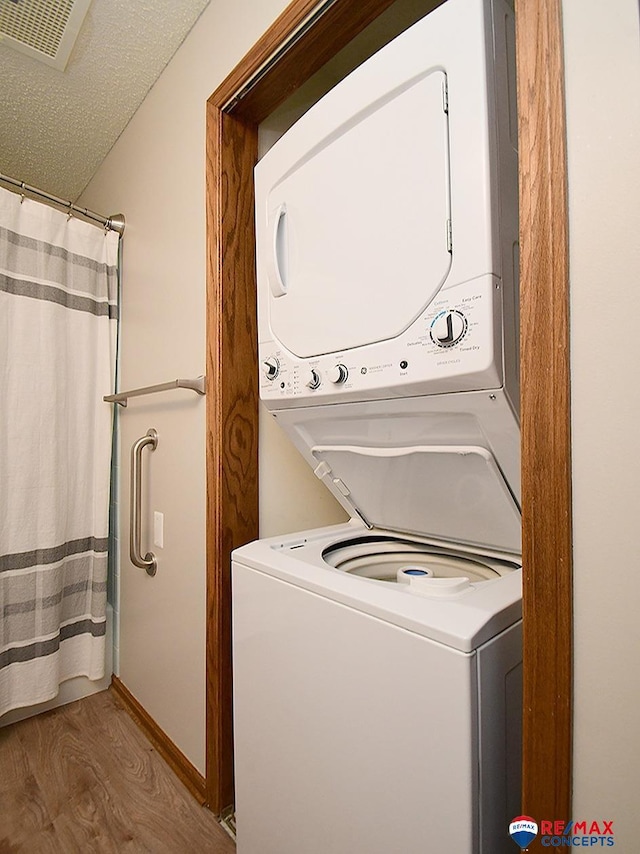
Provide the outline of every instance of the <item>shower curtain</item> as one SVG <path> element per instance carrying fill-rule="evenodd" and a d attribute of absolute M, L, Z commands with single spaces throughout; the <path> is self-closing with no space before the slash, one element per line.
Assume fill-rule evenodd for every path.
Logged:
<path fill-rule="evenodd" d="M 97 680 L 104 675 L 108 524 L 112 417 L 112 406 L 102 401 L 103 395 L 114 392 L 118 266 L 118 235 L 0 188 L 0 714 L 54 698 L 62 681 L 80 675 Z"/>

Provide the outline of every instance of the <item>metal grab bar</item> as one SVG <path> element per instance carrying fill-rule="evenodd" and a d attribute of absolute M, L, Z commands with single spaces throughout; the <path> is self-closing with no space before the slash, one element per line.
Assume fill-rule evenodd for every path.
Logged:
<path fill-rule="evenodd" d="M 194 379 L 178 379 L 168 382 L 151 386 L 143 387 L 103 397 L 103 401 L 117 403 L 126 408 L 128 398 L 131 397 L 145 395 L 179 388 L 190 389 L 200 395 L 205 395 L 205 376 L 200 376 Z"/>
<path fill-rule="evenodd" d="M 141 514 L 142 502 L 141 497 L 142 475 L 141 457 L 143 448 L 150 444 L 152 450 L 156 449 L 158 442 L 158 435 L 156 430 L 152 428 L 147 431 L 146 435 L 138 439 L 133 445 L 131 451 L 131 483 L 130 506 L 130 559 L 135 566 L 145 569 L 148 575 L 155 576 L 157 569 L 157 559 L 153 553 L 149 552 L 142 558 L 141 553 Z"/>

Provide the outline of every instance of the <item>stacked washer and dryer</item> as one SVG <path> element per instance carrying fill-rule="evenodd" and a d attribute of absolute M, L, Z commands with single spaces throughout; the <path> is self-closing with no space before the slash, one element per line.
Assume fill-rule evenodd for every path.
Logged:
<path fill-rule="evenodd" d="M 513 12 L 505 0 L 448 0 L 352 72 L 291 127 L 255 167 L 260 397 L 318 476 L 352 517 L 349 523 L 250 543 L 233 554 L 233 636 L 237 846 L 239 854 L 494 854 L 512 850 L 507 824 L 520 810 L 521 672 L 521 586 L 517 302 L 517 174 Z"/>

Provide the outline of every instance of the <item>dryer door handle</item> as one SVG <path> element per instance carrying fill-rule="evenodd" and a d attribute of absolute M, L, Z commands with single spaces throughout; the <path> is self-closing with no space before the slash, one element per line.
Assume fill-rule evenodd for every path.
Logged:
<path fill-rule="evenodd" d="M 270 237 L 270 243 L 267 261 L 267 275 L 271 292 L 275 298 L 283 296 L 287 293 L 288 287 L 288 231 L 286 206 L 283 202 L 269 219 L 268 228 L 268 233 Z"/>

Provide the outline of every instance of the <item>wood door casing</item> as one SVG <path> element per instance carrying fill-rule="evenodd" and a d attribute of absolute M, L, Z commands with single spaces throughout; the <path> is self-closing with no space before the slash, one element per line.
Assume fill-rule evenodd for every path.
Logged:
<path fill-rule="evenodd" d="M 231 650 L 231 578 L 230 555 L 233 548 L 258 537 L 258 414 L 253 192 L 252 170 L 257 158 L 257 124 L 246 124 L 209 103 L 207 110 L 207 254 L 208 276 L 207 299 L 207 405 L 206 450 L 207 480 L 206 725 L 206 761 L 207 803 L 217 815 L 233 803 L 233 742 Z"/>
<path fill-rule="evenodd" d="M 570 816 L 571 792 L 571 493 L 569 412 L 567 223 L 562 60 L 561 0 L 516 1 L 520 152 L 523 535 L 524 693 L 523 809 L 535 816 L 551 818 Z M 233 803 L 233 766 L 230 553 L 233 548 L 258 536 L 258 412 L 253 199 L 253 167 L 257 159 L 257 125 L 394 0 L 337 0 L 286 52 L 279 49 L 319 5 L 313 0 L 294 0 L 211 96 L 207 105 L 207 762 L 206 772 L 208 803 L 216 814 Z M 277 60 L 256 80 L 257 69 L 280 52 Z"/>
<path fill-rule="evenodd" d="M 571 815 L 572 723 L 572 555 L 568 232 L 566 148 L 561 0 L 531 3 L 521 0 L 516 3 L 516 35 L 518 66 L 520 203 L 522 507 L 523 535 L 523 660 L 524 664 L 523 775 L 523 812 L 544 820 Z M 530 850 L 541 850 L 539 839 Z"/>

